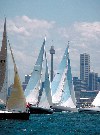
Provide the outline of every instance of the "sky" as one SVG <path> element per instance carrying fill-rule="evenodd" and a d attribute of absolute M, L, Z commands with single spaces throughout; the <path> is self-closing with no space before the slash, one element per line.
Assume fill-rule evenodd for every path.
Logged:
<path fill-rule="evenodd" d="M 19 72 L 22 81 L 24 81 L 25 74 L 30 74 L 32 71 L 40 50 L 42 44 L 46 34 L 46 48 L 48 60 L 49 70 L 50 68 L 50 55 L 49 51 L 52 44 L 55 48 L 54 63 L 54 70 L 56 71 L 59 64 L 69 41 L 69 45 L 70 53 L 69 52 L 71 62 L 72 74 L 74 76 L 80 76 L 80 53 L 88 53 L 90 56 L 90 62 L 91 70 L 99 74 L 100 77 L 100 19 L 100 0 L 7 0 L 0 0 L 0 47 L 2 43 L 2 37 L 4 20 L 6 16 L 7 22 L 7 36 L 9 40 L 12 47 L 15 59 Z M 12 70 L 13 68 L 11 62 L 9 62 L 9 74 L 12 74 Z"/>

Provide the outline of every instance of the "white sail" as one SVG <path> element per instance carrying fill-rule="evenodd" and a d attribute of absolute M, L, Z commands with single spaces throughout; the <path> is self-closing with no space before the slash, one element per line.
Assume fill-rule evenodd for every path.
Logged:
<path fill-rule="evenodd" d="M 7 109 L 9 110 L 22 111 L 22 112 L 26 111 L 26 100 L 24 94 L 24 93 L 20 80 L 18 73 L 18 72 L 15 62 L 14 58 L 11 48 L 11 46 L 10 49 L 13 61 L 14 67 L 14 85 L 13 83 L 11 94 L 7 102 Z M 10 44 L 8 45 L 10 46 Z"/>
<path fill-rule="evenodd" d="M 73 108 L 76 108 L 75 104 L 74 104 L 72 99 L 71 96 L 68 98 L 68 100 L 61 104 L 61 106 Z"/>
<path fill-rule="evenodd" d="M 61 104 L 59 105 L 63 105 L 63 103 L 65 103 L 70 97 L 70 89 L 69 88 L 67 76 L 66 77 L 65 82 L 63 90 L 63 96 L 62 94 Z M 66 104 L 66 106 L 67 106 L 67 105 Z"/>
<path fill-rule="evenodd" d="M 72 100 L 75 106 L 76 106 L 76 100 L 75 96 L 74 85 L 72 83 L 71 88 L 71 94 Z"/>
<path fill-rule="evenodd" d="M 39 91 L 41 88 L 41 82 L 42 68 L 43 64 L 42 66 L 43 62 L 44 56 L 45 42 L 45 38 L 42 46 L 37 60 L 35 65 L 31 76 L 27 86 L 25 90 L 25 95 L 27 104 L 28 103 L 32 103 L 30 104 L 36 105 L 38 102 Z"/>
<path fill-rule="evenodd" d="M 68 57 L 68 67 L 67 76 L 69 88 L 72 100 L 74 105 L 76 106 L 76 101 L 75 97 L 74 86 L 72 80 L 72 76 L 70 63 L 70 59 Z"/>
<path fill-rule="evenodd" d="M 48 109 L 50 108 L 50 104 L 49 104 L 45 90 L 43 90 L 42 94 L 38 107 L 40 107 Z"/>
<path fill-rule="evenodd" d="M 62 100 L 61 99 L 63 92 L 64 83 L 66 76 L 66 74 L 65 74 L 67 70 L 67 64 L 68 50 L 68 46 L 65 51 L 64 55 L 60 64 L 58 68 L 58 70 L 51 84 L 52 96 L 53 103 L 58 103 Z"/>
<path fill-rule="evenodd" d="M 92 103 L 92 105 L 97 106 L 99 106 L 100 108 L 100 90 L 99 92 Z"/>
<path fill-rule="evenodd" d="M 29 103 L 34 105 L 37 104 L 38 100 L 39 92 L 41 83 L 41 79 L 40 81 L 41 77 L 40 66 L 38 65 L 36 66 L 35 64 L 34 70 L 32 74 L 33 74 L 34 72 L 34 81 L 33 82 L 35 85 L 33 89 L 30 89 L 29 93 L 26 97 L 26 102 L 28 103 L 29 101 Z M 29 88 L 30 87 L 27 87 L 27 91 Z M 33 80 L 31 79 L 32 80 L 28 83 L 31 84 L 29 83 Z M 26 92 L 26 90 L 24 91 Z M 29 85 L 28 84 L 28 86 L 29 86 Z M 25 93 L 25 94 L 26 94 L 27 93 Z M 33 76 L 33 75 L 32 75 L 32 76 Z"/>
<path fill-rule="evenodd" d="M 34 89 L 32 90 L 31 90 L 30 94 L 26 97 L 26 101 L 31 104 L 34 105 L 36 105 L 38 102 L 38 98 L 41 84 L 40 80 L 39 79 Z"/>
<path fill-rule="evenodd" d="M 65 81 L 66 77 L 66 69 L 65 69 L 62 76 L 58 87 L 56 92 L 52 97 L 52 102 L 56 104 L 60 103 L 62 98 L 64 86 Z"/>
<path fill-rule="evenodd" d="M 50 76 L 47 62 L 47 57 L 46 60 L 46 66 L 45 77 L 45 81 L 44 86 L 47 98 L 49 105 L 52 106 L 52 98 L 51 94 L 52 96 L 51 89 Z"/>
<path fill-rule="evenodd" d="M 3 36 L 2 45 L 0 53 L 0 105 L 5 104 L 6 104 L 7 96 L 8 81 L 8 74 L 7 59 L 7 40 L 6 25 L 6 19 L 5 17 L 4 29 Z"/>
<path fill-rule="evenodd" d="M 46 51 L 45 54 L 45 58 L 44 59 L 42 71 L 43 71 L 41 79 L 42 85 L 41 90 L 42 88 L 40 100 L 39 103 L 39 105 L 37 106 L 44 108 L 50 109 L 50 106 L 52 106 L 52 100 L 51 93 L 50 82 L 50 78 L 48 68 L 47 60 L 46 55 Z"/>
<path fill-rule="evenodd" d="M 73 108 L 76 108 L 75 96 L 74 89 L 72 81 L 72 76 L 71 72 L 70 61 L 68 57 L 68 69 L 66 75 L 66 79 L 64 89 L 64 93 L 63 94 L 61 106 Z"/>

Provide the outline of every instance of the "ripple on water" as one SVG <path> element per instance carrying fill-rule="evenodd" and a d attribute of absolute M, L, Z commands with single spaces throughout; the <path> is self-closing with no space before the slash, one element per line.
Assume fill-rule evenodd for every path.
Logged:
<path fill-rule="evenodd" d="M 93 135 L 97 134 L 99 135 L 100 133 L 100 114 L 88 114 L 70 113 L 55 113 L 51 115 L 32 115 L 30 116 L 30 120 L 25 121 L 11 120 L 0 120 L 0 135 L 35 135 L 67 135 L 65 134 L 72 135 L 89 135 L 93 134 Z"/>

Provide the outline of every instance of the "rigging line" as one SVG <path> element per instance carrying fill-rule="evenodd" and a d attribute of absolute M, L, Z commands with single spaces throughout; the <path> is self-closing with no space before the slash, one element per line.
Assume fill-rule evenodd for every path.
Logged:
<path fill-rule="evenodd" d="M 9 45 L 12 57 L 14 65 L 15 72 L 16 71 L 17 71 L 16 63 L 15 62 L 12 50 L 10 44 L 10 42 Z M 7 41 L 9 42 L 9 40 Z"/>
<path fill-rule="evenodd" d="M 9 45 L 12 57 L 13 61 L 14 65 L 15 63 L 14 57 L 12 51 L 10 44 L 10 42 Z M 9 42 L 9 40 L 7 41 Z"/>

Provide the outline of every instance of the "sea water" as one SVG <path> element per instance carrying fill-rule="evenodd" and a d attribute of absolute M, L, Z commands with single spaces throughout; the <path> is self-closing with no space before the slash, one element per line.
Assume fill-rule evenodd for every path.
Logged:
<path fill-rule="evenodd" d="M 30 114 L 30 119 L 25 121 L 19 120 L 0 120 L 0 135 L 100 135 L 100 114 L 91 114 L 73 113 L 53 113 L 55 114 L 47 115 L 43 114 L 39 115 Z"/>

